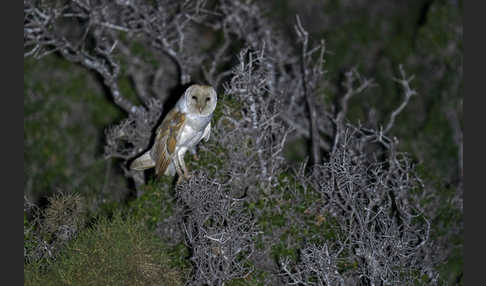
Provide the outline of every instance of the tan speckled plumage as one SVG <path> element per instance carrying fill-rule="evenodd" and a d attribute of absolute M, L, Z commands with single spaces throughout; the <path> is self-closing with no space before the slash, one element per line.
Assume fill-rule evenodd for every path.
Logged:
<path fill-rule="evenodd" d="M 215 91 L 211 86 L 197 85 L 192 85 L 186 90 L 184 94 L 178 101 L 176 105 L 166 116 L 159 127 L 157 128 L 155 142 L 151 149 L 140 156 L 131 164 L 130 168 L 139 171 L 154 167 L 157 175 L 174 175 L 176 171 L 179 176 L 188 178 L 189 176 L 183 157 L 185 153 L 188 149 L 192 148 L 203 139 L 208 140 L 209 138 L 211 127 L 210 121 L 217 102 L 217 96 Z"/>

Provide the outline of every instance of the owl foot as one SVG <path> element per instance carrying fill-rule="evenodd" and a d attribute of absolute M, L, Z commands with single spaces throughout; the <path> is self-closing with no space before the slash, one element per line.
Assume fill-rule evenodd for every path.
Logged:
<path fill-rule="evenodd" d="M 185 172 L 184 174 L 184 178 L 189 181 L 192 176 L 189 172 Z"/>
<path fill-rule="evenodd" d="M 195 153 L 193 155 L 193 159 L 196 161 L 200 160 L 199 159 L 198 155 Z"/>
<path fill-rule="evenodd" d="M 192 175 L 188 173 L 184 173 L 183 175 L 178 175 L 178 179 L 176 183 L 177 184 L 183 183 L 181 182 L 185 179 L 187 181 L 189 181 L 192 176 Z"/>

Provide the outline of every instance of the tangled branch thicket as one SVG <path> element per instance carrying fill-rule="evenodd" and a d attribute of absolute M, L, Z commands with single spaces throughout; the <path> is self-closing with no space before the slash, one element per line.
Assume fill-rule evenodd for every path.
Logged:
<path fill-rule="evenodd" d="M 195 268 L 191 283 L 195 285 L 203 284 L 212 285 L 221 285 L 225 282 L 234 278 L 244 277 L 251 273 L 253 269 L 250 265 L 244 263 L 254 252 L 254 245 L 253 240 L 258 233 L 255 226 L 255 219 L 244 206 L 245 200 L 231 197 L 231 190 L 226 186 L 208 178 L 202 173 L 192 178 L 188 185 L 180 190 L 180 197 L 186 208 L 186 214 L 182 226 L 186 235 L 186 240 L 193 252 L 191 260 L 194 264 Z"/>
<path fill-rule="evenodd" d="M 175 194 L 179 208 L 171 222 L 178 222 L 178 230 L 191 251 L 192 273 L 187 282 L 192 285 L 221 285 L 238 278 L 250 280 L 259 271 L 269 274 L 259 277 L 267 285 L 346 285 L 408 285 L 420 281 L 431 284 L 438 283 L 437 265 L 442 262 L 447 251 L 430 238 L 430 213 L 419 202 L 429 194 L 416 174 L 409 158 L 397 150 L 397 139 L 388 135 L 398 117 L 415 93 L 402 66 L 395 82 L 403 88 L 404 102 L 390 113 L 388 122 L 383 122 L 384 128 L 370 124 L 355 125 L 346 121 L 350 99 L 375 84 L 372 80 L 364 78 L 354 68 L 346 73 L 343 94 L 332 104 L 324 94 L 326 45 L 323 40 L 314 46 L 298 16 L 295 27 L 297 41 L 280 33 L 265 16 L 262 4 L 255 1 L 144 1 L 140 0 L 110 1 L 33 1 L 24 0 L 24 56 L 39 59 L 51 53 L 83 66 L 97 74 L 116 105 L 126 112 L 127 118 L 106 130 L 105 158 L 121 158 L 125 175 L 141 185 L 146 181 L 143 175 L 127 169 L 127 163 L 149 147 L 153 131 L 165 110 L 173 88 L 184 86 L 190 82 L 205 82 L 214 86 L 220 93 L 211 140 L 200 146 L 200 153 L 205 154 L 192 178 L 178 186 Z M 283 155 L 286 145 L 298 139 L 309 141 L 309 163 L 291 171 Z M 121 76 L 130 78 L 139 103 L 129 100 L 118 85 Z M 276 246 L 289 250 L 297 250 L 297 256 L 278 253 Z M 269 225 L 275 219 L 285 222 Z"/>
<path fill-rule="evenodd" d="M 288 259 L 280 262 L 290 282 L 314 285 L 337 285 L 349 281 L 349 277 L 355 277 L 352 285 L 413 284 L 414 274 L 420 273 L 436 280 L 432 266 L 434 261 L 427 261 L 427 246 L 429 242 L 430 223 L 418 206 L 413 191 L 420 186 L 407 157 L 388 149 L 381 159 L 370 157 L 364 149 L 370 147 L 370 143 L 360 130 L 347 129 L 343 134 L 336 150 L 331 155 L 329 161 L 317 167 L 313 175 L 310 179 L 313 189 L 318 192 L 318 199 L 313 206 L 322 217 L 334 220 L 335 239 L 326 241 L 323 245 L 311 244 L 302 249 L 301 260 L 294 273 L 290 269 Z M 313 279 L 318 279 L 313 283 L 307 282 Z"/>

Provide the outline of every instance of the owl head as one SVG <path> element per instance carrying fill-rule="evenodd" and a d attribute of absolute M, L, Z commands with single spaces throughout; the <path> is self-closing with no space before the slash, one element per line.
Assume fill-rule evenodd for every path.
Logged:
<path fill-rule="evenodd" d="M 192 85 L 185 91 L 184 96 L 186 103 L 187 108 L 189 113 L 203 116 L 207 116 L 211 114 L 214 110 L 216 106 L 217 100 L 217 96 L 216 92 L 213 87 L 204 85 L 198 85 L 194 84 L 196 85 Z"/>

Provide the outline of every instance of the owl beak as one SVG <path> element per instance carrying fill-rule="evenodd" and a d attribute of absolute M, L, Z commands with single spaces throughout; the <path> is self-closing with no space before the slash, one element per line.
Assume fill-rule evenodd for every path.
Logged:
<path fill-rule="evenodd" d="M 203 107 L 201 106 L 198 108 L 200 112 L 201 114 L 202 112 Z"/>

